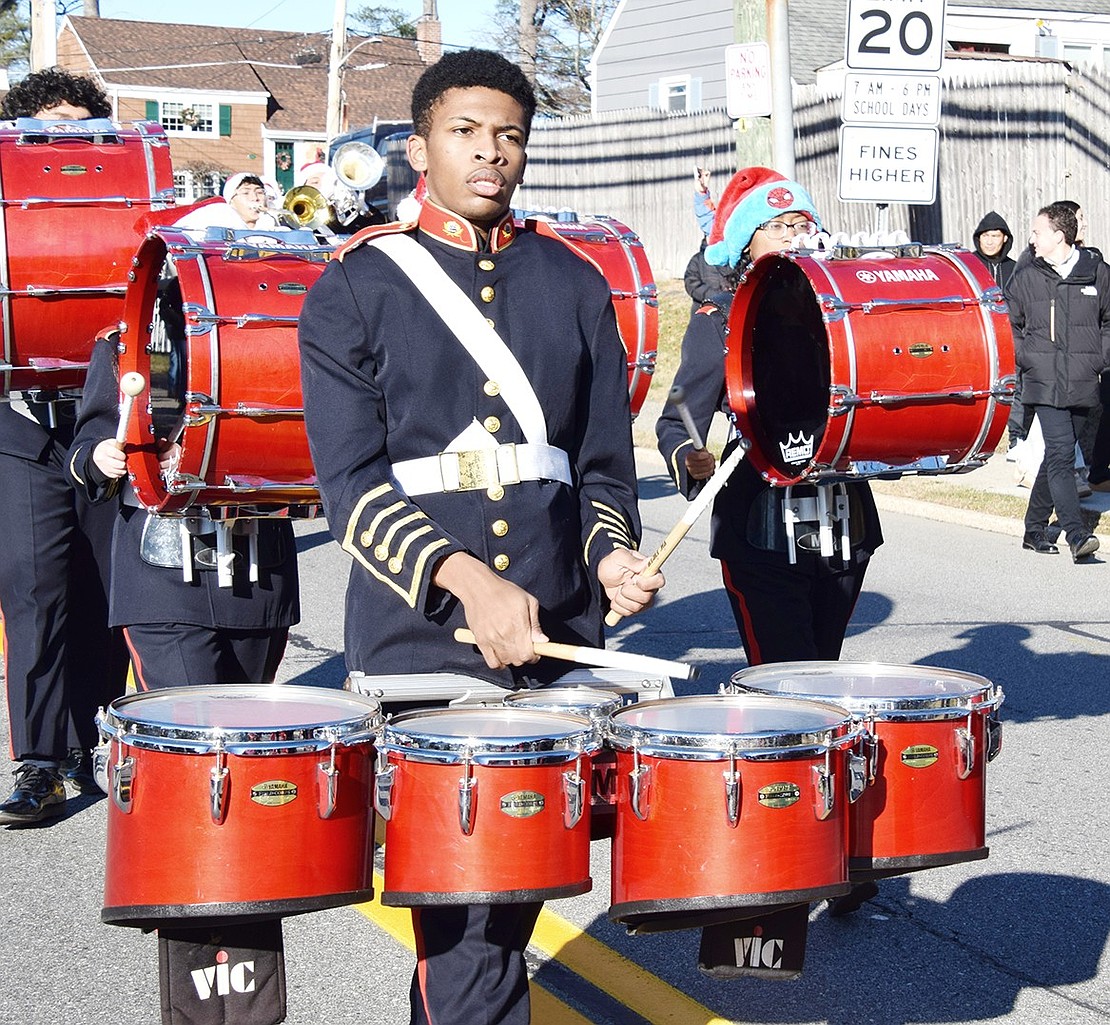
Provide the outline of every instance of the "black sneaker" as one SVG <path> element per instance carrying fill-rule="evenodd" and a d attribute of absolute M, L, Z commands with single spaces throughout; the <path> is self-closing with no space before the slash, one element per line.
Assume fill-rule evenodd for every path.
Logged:
<path fill-rule="evenodd" d="M 95 778 L 92 755 L 79 749 L 71 749 L 61 769 L 64 780 L 80 794 L 98 794 L 102 792 Z"/>
<path fill-rule="evenodd" d="M 61 770 L 21 763 L 14 771 L 16 782 L 12 795 L 0 805 L 0 824 L 31 824 L 60 813 L 66 800 L 66 793 Z"/>

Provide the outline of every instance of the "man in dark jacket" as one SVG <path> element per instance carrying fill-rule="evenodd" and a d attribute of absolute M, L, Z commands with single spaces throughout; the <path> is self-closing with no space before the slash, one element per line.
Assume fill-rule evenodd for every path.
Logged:
<path fill-rule="evenodd" d="M 997 284 L 1003 289 L 1007 287 L 1016 267 L 1016 261 L 1009 256 L 1013 241 L 1013 236 L 1004 218 L 995 211 L 990 211 L 982 218 L 973 235 L 974 252 L 988 269 Z"/>
<path fill-rule="evenodd" d="M 1023 401 L 1034 408 L 1044 435 L 1045 454 L 1032 489 L 1025 517 L 1024 549 L 1051 555 L 1058 550 L 1044 535 L 1054 506 L 1075 562 L 1093 555 L 1100 544 L 1083 523 L 1073 475 L 1075 443 L 1090 411 L 1099 401 L 1099 373 L 1110 365 L 1110 270 L 1096 252 L 1076 246 L 1077 222 L 1074 212 L 1061 202 L 1041 208 L 1033 222 L 1031 237 L 1035 257 L 1015 273 L 1008 291 L 1018 367 L 1023 375 Z"/>

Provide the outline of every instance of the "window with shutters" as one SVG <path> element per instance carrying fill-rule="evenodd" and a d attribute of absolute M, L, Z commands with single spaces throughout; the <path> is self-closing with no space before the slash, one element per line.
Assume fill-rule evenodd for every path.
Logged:
<path fill-rule="evenodd" d="M 231 136 L 231 105 L 192 101 L 151 100 L 146 102 L 146 118 L 161 123 L 169 135 Z"/>

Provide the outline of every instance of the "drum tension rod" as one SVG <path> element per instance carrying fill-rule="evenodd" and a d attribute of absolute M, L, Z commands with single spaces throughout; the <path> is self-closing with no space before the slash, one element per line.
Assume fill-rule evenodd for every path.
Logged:
<path fill-rule="evenodd" d="M 318 789 L 317 800 L 319 817 L 326 820 L 334 813 L 337 802 L 337 791 L 339 783 L 339 775 L 336 765 L 336 755 L 338 744 L 338 735 L 334 729 L 328 729 L 325 733 L 326 738 L 330 741 L 329 747 L 330 757 L 327 763 L 322 762 L 318 763 Z"/>
<path fill-rule="evenodd" d="M 459 780 L 458 786 L 459 792 L 459 803 L 458 807 L 460 828 L 463 834 L 469 836 L 473 831 L 476 807 L 477 789 L 477 781 L 473 775 L 472 753 L 469 747 L 464 754 L 463 769 L 463 775 Z"/>
<path fill-rule="evenodd" d="M 648 814 L 648 808 L 650 784 L 650 767 L 641 764 L 639 747 L 634 745 L 632 749 L 633 761 L 633 766 L 629 774 L 630 786 L 630 801 L 634 814 L 642 821 L 646 821 Z"/>
<path fill-rule="evenodd" d="M 729 754 L 729 769 L 724 774 L 727 819 L 730 826 L 735 828 L 738 824 L 740 814 L 741 792 L 741 775 L 737 767 L 737 760 L 735 744 L 731 744 Z"/>
<path fill-rule="evenodd" d="M 585 804 L 585 783 L 581 772 L 583 751 L 579 742 L 575 760 L 574 768 L 563 773 L 564 783 L 564 826 L 568 829 L 573 829 L 581 819 Z"/>
<path fill-rule="evenodd" d="M 211 771 L 210 792 L 210 813 L 213 824 L 220 825 L 226 820 L 230 791 L 228 778 L 229 771 L 226 765 L 226 753 L 224 749 L 222 737 L 217 737 L 215 755 L 216 763 Z"/>
<path fill-rule="evenodd" d="M 832 746 L 827 746 L 825 750 L 825 766 L 812 766 L 815 791 L 814 811 L 817 819 L 822 822 L 832 813 L 835 801 L 835 772 L 832 765 Z"/>

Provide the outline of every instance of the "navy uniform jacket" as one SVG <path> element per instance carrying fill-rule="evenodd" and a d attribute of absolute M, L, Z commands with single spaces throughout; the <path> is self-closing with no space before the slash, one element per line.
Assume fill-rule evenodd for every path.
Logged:
<path fill-rule="evenodd" d="M 707 435 L 714 413 L 719 410 L 732 418 L 727 399 L 724 359 L 727 320 L 732 296 L 724 292 L 692 316 L 682 343 L 681 361 L 673 383 L 684 390 L 687 407 L 703 438 Z M 742 460 L 714 501 L 711 530 L 711 555 L 722 560 L 744 559 L 786 563 L 783 553 L 750 542 L 750 538 L 758 534 L 753 507 L 771 488 L 747 458 Z M 705 482 L 691 479 L 685 467 L 685 457 L 693 444 L 674 405 L 667 404 L 656 426 L 659 450 L 680 493 L 693 499 Z M 872 554 L 882 542 L 881 529 L 871 490 L 865 481 L 849 485 L 853 526 L 852 535 L 861 550 Z M 796 495 L 807 494 L 802 485 L 793 489 Z M 732 441 L 725 452 L 731 452 Z"/>
<path fill-rule="evenodd" d="M 266 519 L 259 521 L 259 583 L 250 584 L 246 570 L 246 538 L 234 537 L 234 546 L 238 554 L 232 587 L 218 587 L 217 572 L 195 569 L 193 583 L 184 582 L 182 569 L 150 565 L 140 557 L 140 543 L 147 512 L 120 499 L 121 481 L 106 479 L 92 461 L 92 452 L 100 441 L 115 436 L 119 414 L 117 357 L 110 341 L 100 340 L 94 345 L 74 442 L 69 451 L 67 471 L 71 484 L 93 502 L 120 501 L 119 514 L 114 527 L 109 614 L 111 626 L 158 623 L 174 623 L 212 628 L 267 629 L 292 626 L 299 621 L 298 580 L 294 534 L 287 519 Z"/>
<path fill-rule="evenodd" d="M 639 532 L 625 356 L 604 277 L 556 240 L 516 228 L 508 217 L 494 229 L 484 252 L 472 225 L 427 201 L 417 230 L 412 224 L 367 229 L 340 252 L 307 296 L 300 319 L 301 368 L 308 436 L 330 529 L 353 560 L 346 605 L 346 659 L 350 669 L 370 674 L 456 672 L 482 677 L 505 686 L 543 683 L 567 671 L 567 663 L 491 671 L 474 648 L 454 641 L 453 630 L 466 624 L 460 601 L 431 583 L 436 563 L 456 551 L 467 551 L 537 597 L 544 631 L 555 641 L 600 646 L 605 599 L 595 576 L 598 562 L 617 547 L 635 547 Z M 390 474 L 393 462 L 437 455 L 475 420 L 500 444 L 526 440 L 500 393 L 405 275 L 386 255 L 360 242 L 382 231 L 408 231 L 491 322 L 523 368 L 547 417 L 548 443 L 568 452 L 574 484 L 533 480 L 505 486 L 501 494 L 477 490 L 407 496 Z"/>

